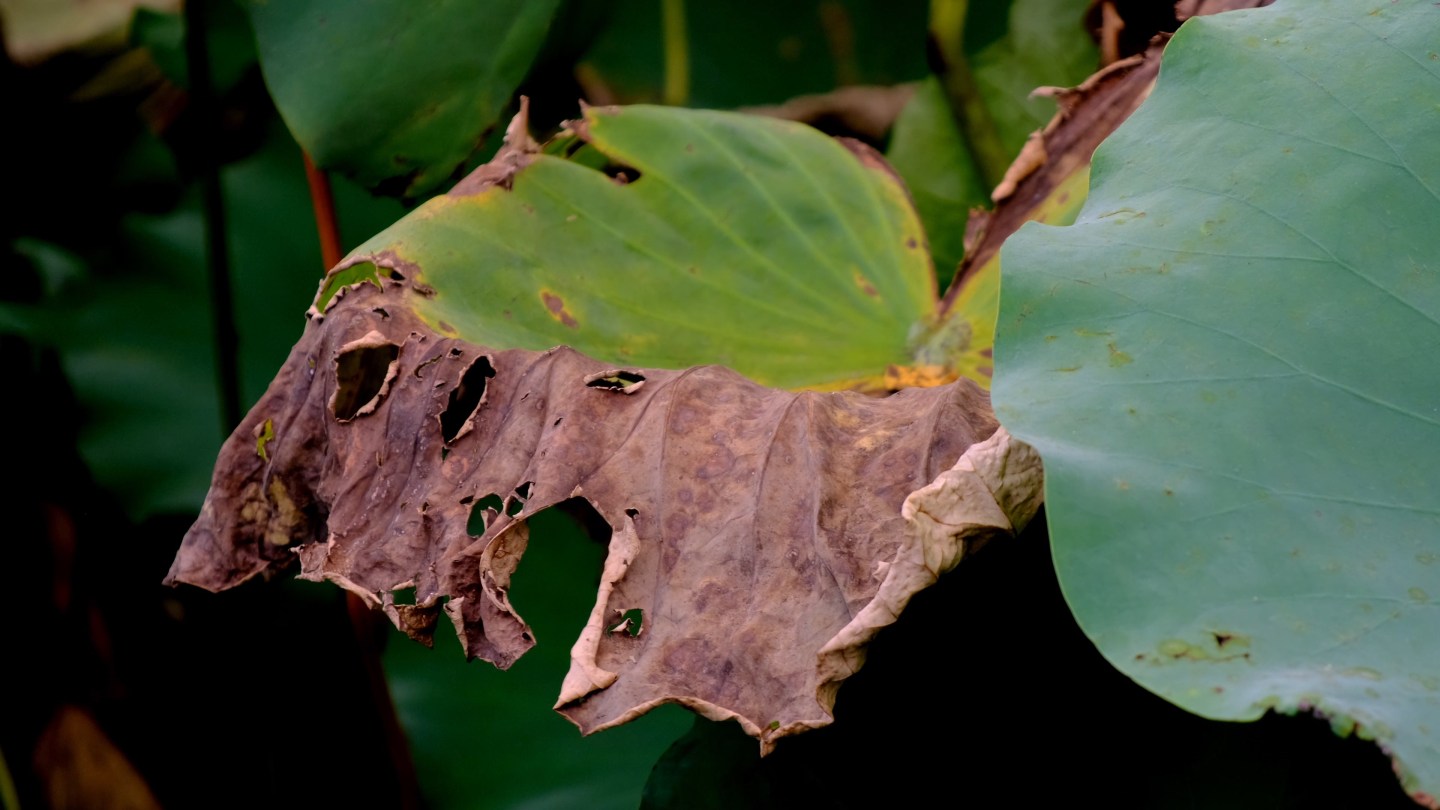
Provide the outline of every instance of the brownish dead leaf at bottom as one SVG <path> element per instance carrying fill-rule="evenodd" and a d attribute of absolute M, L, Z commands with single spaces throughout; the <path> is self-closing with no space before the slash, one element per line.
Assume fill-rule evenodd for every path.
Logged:
<path fill-rule="evenodd" d="M 408 282 L 389 281 L 384 291 L 362 284 L 310 327 L 267 392 L 223 448 L 202 513 L 184 541 L 167 580 L 220 590 L 300 561 L 303 578 L 331 580 L 354 592 L 413 637 L 428 641 L 441 611 L 450 617 L 468 654 L 507 667 L 535 643 L 531 631 L 509 602 L 510 580 L 529 541 L 525 518 L 572 497 L 586 498 L 613 530 L 594 609 L 574 646 L 557 708 L 587 733 L 628 721 L 663 702 L 681 703 L 712 719 L 735 719 L 768 750 L 779 737 L 830 723 L 836 687 L 862 663 L 864 646 L 908 601 L 978 542 L 1019 529 L 1039 505 L 1039 462 L 996 426 L 984 392 L 967 381 L 876 398 L 850 393 L 789 392 L 762 387 L 723 367 L 680 370 L 615 369 L 563 347 L 548 351 L 492 350 L 437 335 L 410 313 Z M 483 535 L 467 535 L 466 524 L 489 495 Z M 268 422 L 274 430 L 263 457 L 256 450 L 255 432 Z M 414 587 L 415 605 L 395 604 L 394 591 Z M 632 633 L 623 618 L 634 615 L 642 632 Z"/>
<path fill-rule="evenodd" d="M 112 810 L 157 810 L 160 806 L 144 779 L 87 710 L 68 704 L 60 707 L 51 718 L 36 745 L 34 765 L 47 806 L 53 810 L 92 810 L 96 808 L 108 808 Z"/>

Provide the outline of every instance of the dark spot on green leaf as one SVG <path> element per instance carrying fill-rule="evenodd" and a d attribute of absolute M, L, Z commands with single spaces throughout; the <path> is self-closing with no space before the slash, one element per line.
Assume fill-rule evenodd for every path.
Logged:
<path fill-rule="evenodd" d="M 578 327 L 578 322 L 565 308 L 564 301 L 557 295 L 549 291 L 541 290 L 541 297 L 546 309 L 552 317 L 567 327 L 574 328 Z"/>
<path fill-rule="evenodd" d="M 1119 367 L 1130 364 L 1134 360 L 1129 354 L 1118 349 L 1115 342 L 1109 342 L 1108 347 L 1110 355 L 1109 363 L 1111 367 Z"/>
<path fill-rule="evenodd" d="M 1250 646 L 1251 642 L 1249 637 L 1238 633 L 1223 631 L 1210 631 L 1218 648 L 1225 650 L 1228 648 L 1245 648 Z"/>

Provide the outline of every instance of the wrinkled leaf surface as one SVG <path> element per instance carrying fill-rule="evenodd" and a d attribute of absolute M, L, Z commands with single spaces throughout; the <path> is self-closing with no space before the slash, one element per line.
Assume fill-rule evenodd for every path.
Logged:
<path fill-rule="evenodd" d="M 611 368 L 565 347 L 543 352 L 492 350 L 432 333 L 411 311 L 427 287 L 391 279 L 380 289 L 362 284 L 309 328 L 280 374 L 222 451 L 211 492 L 168 578 L 219 590 L 300 561 L 304 578 L 331 580 L 356 593 L 417 639 L 429 638 L 442 612 L 453 622 L 467 653 L 506 668 L 536 642 L 532 631 L 509 602 L 511 580 L 530 537 L 524 518 L 573 497 L 588 499 L 613 532 L 593 611 L 573 648 L 557 707 L 586 732 L 621 724 L 663 703 L 679 703 L 713 719 L 735 719 L 768 748 L 776 738 L 826 724 L 838 684 L 860 667 L 868 640 L 972 546 L 1024 524 L 1038 506 L 1039 468 L 1029 450 L 995 429 L 983 393 L 969 381 L 877 399 L 854 393 L 789 392 L 765 388 L 716 365 L 677 371 Z M 396 602 L 395 592 L 412 588 L 414 604 Z"/>
<path fill-rule="evenodd" d="M 1440 220 L 1440 69 L 1435 42 L 1440 10 L 1425 2 L 1367 6 L 1293 3 L 1190 21 L 1168 47 L 1161 80 L 1146 105 L 1097 152 L 1091 195 L 1076 225 L 1063 229 L 1028 226 L 1004 248 L 1005 283 L 997 349 L 996 414 L 1045 456 L 1056 566 L 1078 620 L 1112 662 L 1139 682 L 1192 711 L 1221 719 L 1254 719 L 1267 710 L 1311 709 L 1331 718 L 1337 730 L 1374 738 L 1393 754 L 1405 785 L 1418 800 L 1433 803 L 1440 783 L 1440 617 L 1440 520 L 1436 452 L 1440 445 L 1440 284 L 1434 224 Z"/>

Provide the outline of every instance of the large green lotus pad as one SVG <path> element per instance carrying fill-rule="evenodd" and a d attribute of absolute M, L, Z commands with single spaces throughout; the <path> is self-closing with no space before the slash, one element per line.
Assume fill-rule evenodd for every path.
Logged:
<path fill-rule="evenodd" d="M 1440 8 L 1430 3 L 1375 4 L 1318 1 L 1196 19 L 1186 24 L 1167 49 L 1159 83 L 1149 101 L 1097 153 L 1091 195 L 1076 225 L 1063 229 L 1029 226 L 1006 246 L 995 387 L 996 414 L 1016 436 L 1038 447 L 1045 459 L 1050 523 L 1058 572 L 1077 618 L 1111 662 L 1137 681 L 1189 710 L 1214 718 L 1254 719 L 1268 710 L 1312 710 L 1386 748 L 1412 797 L 1432 805 L 1440 788 L 1440 297 L 1440 44 Z"/>

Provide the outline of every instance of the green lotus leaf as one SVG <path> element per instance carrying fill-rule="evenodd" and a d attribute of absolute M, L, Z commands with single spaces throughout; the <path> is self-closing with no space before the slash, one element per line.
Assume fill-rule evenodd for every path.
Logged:
<path fill-rule="evenodd" d="M 1249 721 L 1268 711 L 1310 710 L 1329 718 L 1337 731 L 1374 739 L 1392 754 L 1406 790 L 1423 803 L 1440 794 L 1440 453 L 1440 246 L 1435 233 L 1440 217 L 1440 9 L 1430 3 L 1356 4 L 1331 0 L 1198 18 L 1185 24 L 1168 48 L 1154 95 L 1095 155 L 1091 194 L 1076 224 L 1066 229 L 1028 225 L 1005 246 L 994 399 L 1001 422 L 1044 454 L 1051 533 L 1061 583 L 1081 625 L 1113 664 L 1159 695 L 1206 717 Z"/>
<path fill-rule="evenodd" d="M 989 204 L 989 192 L 958 126 L 940 81 L 932 77 L 918 84 L 915 94 L 895 123 L 886 157 L 904 179 L 913 196 L 917 210 L 926 228 L 939 282 L 943 286 L 948 285 L 964 255 L 964 238 L 971 209 Z"/>
<path fill-rule="evenodd" d="M 671 369 L 709 362 L 729 366 L 764 384 L 785 387 L 836 387 L 877 380 L 889 365 L 909 363 L 911 343 L 934 315 L 936 286 L 921 224 L 900 181 L 874 152 L 857 145 L 852 149 L 801 124 L 739 114 L 639 106 L 589 109 L 571 137 L 541 153 L 523 132 L 523 117 L 512 128 L 510 145 L 500 157 L 448 195 L 435 198 L 366 243 L 333 271 L 316 305 L 323 313 L 341 288 L 398 273 L 436 291 L 415 305 L 418 315 L 438 332 L 478 343 L 540 350 L 562 343 L 614 363 Z"/>
<path fill-rule="evenodd" d="M 1014 157 L 1030 132 L 1044 126 L 1056 110 L 1052 100 L 1030 95 L 1038 86 L 1076 86 L 1097 67 L 1098 53 L 1083 23 L 1088 3 L 1083 0 L 1013 0 L 1009 3 L 973 4 L 965 37 L 976 85 L 1007 157 Z"/>
<path fill-rule="evenodd" d="M 453 1 L 418 4 L 396 0 L 337 2 L 330 0 L 248 1 L 264 74 L 274 100 L 295 138 L 321 167 L 339 170 L 366 185 L 414 197 L 446 181 L 475 152 L 498 119 L 538 53 L 559 0 L 509 0 L 478 5 Z"/>

